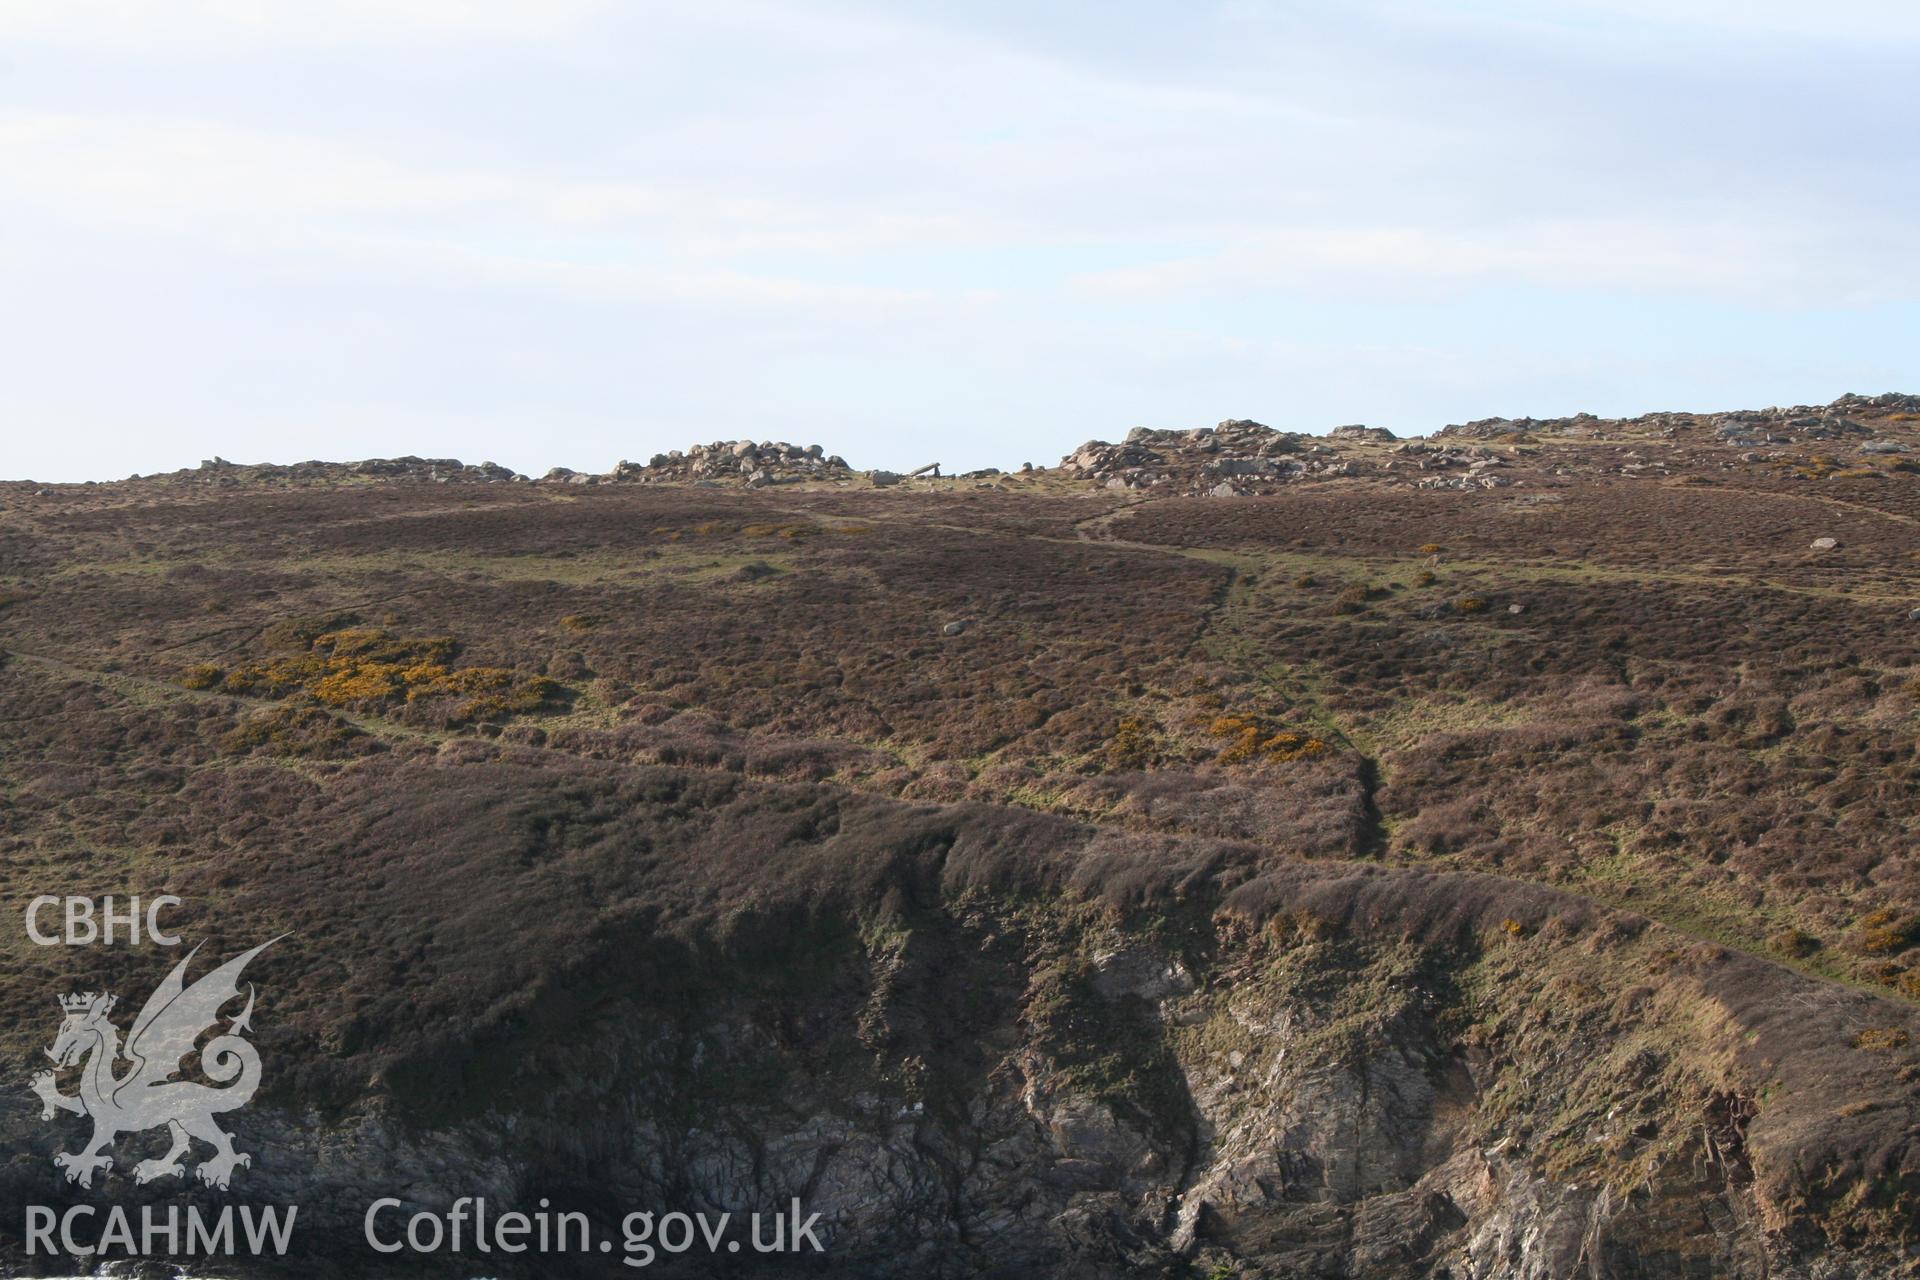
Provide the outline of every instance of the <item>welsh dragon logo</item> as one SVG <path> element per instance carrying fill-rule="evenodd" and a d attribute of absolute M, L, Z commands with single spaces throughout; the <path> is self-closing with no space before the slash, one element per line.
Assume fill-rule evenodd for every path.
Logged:
<path fill-rule="evenodd" d="M 184 976 L 198 946 L 172 970 L 141 1008 L 122 1049 L 118 1031 L 108 1017 L 117 999 L 108 993 L 76 993 L 59 998 L 64 1020 L 48 1055 L 58 1069 L 84 1061 L 78 1095 L 59 1094 L 54 1070 L 34 1074 L 30 1085 L 43 1102 L 42 1118 L 52 1120 L 59 1111 L 88 1116 L 94 1124 L 91 1140 L 78 1152 L 56 1154 L 53 1162 L 71 1182 L 90 1187 L 95 1170 L 110 1169 L 114 1159 L 108 1150 L 120 1135 L 166 1126 L 172 1139 L 170 1149 L 161 1157 L 139 1161 L 133 1172 L 137 1184 L 183 1175 L 193 1138 L 215 1148 L 214 1157 L 202 1161 L 194 1172 L 208 1186 L 226 1190 L 236 1169 L 251 1164 L 251 1156 L 234 1150 L 232 1137 L 216 1124 L 213 1116 L 240 1108 L 252 1099 L 262 1077 L 259 1053 L 246 1038 L 255 1004 L 252 984 L 247 984 L 245 1008 L 199 1051 L 201 1073 L 215 1084 L 175 1078 L 202 1033 L 218 1026 L 221 1008 L 240 996 L 239 978 L 246 965 L 276 939 L 251 949 L 187 986 Z M 122 1058 L 130 1064 L 123 1073 L 115 1074 Z"/>

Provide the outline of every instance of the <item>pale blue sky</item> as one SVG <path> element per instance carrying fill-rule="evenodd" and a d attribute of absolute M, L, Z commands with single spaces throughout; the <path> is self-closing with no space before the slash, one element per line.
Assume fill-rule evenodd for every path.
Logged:
<path fill-rule="evenodd" d="M 1412 434 L 1476 416 L 1758 406 L 1920 386 L 1920 6 L 1889 0 L 1454 0 L 880 3 L 875 0 L 280 0 L 0 0 L 0 477 L 108 478 L 226 458 L 283 461 L 412 453 L 595 470 L 694 441 L 745 436 L 821 443 L 861 466 L 1046 464 L 1088 438 L 1244 416 L 1303 431 L 1362 421 Z"/>

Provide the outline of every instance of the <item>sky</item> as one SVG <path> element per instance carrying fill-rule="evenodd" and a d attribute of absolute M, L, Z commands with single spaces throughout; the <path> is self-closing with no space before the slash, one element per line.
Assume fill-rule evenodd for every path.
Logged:
<path fill-rule="evenodd" d="M 860 467 L 1047 465 L 1090 439 L 1243 417 L 1306 432 L 1358 421 L 1412 435 L 1478 417 L 1761 407 L 1920 387 L 1920 9 L 1908 0 L 943 0 L 0 0 L 0 478 L 107 479 L 197 464 L 417 455 L 594 471 L 702 440 L 815 441 Z"/>

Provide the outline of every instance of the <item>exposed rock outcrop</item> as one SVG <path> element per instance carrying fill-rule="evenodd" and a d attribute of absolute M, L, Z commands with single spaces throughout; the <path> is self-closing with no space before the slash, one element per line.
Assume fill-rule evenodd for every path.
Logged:
<path fill-rule="evenodd" d="M 1110 492 L 1226 498 L 1276 492 L 1286 486 L 1361 478 L 1385 485 L 1470 490 L 1561 484 L 1569 477 L 1603 475 L 1634 479 L 1705 475 L 1736 468 L 1777 468 L 1800 480 L 1867 471 L 1920 473 L 1920 396 L 1892 393 L 1868 397 L 1847 394 L 1830 403 L 1715 413 L 1661 412 L 1617 420 L 1584 413 L 1562 418 L 1489 418 L 1445 426 L 1427 438 L 1401 441 L 1388 429 L 1353 424 L 1336 427 L 1322 436 L 1279 430 L 1242 418 L 1191 430 L 1135 428 L 1118 443 L 1091 439 L 1051 469 L 1020 468 L 1019 477 L 1059 476 Z M 941 467 L 931 463 L 905 475 L 887 470 L 857 471 L 818 444 L 723 439 L 654 455 L 644 463 L 623 460 L 605 474 L 553 467 L 537 483 L 554 485 L 669 484 L 758 488 L 808 482 L 893 487 L 915 477 L 940 481 Z M 247 484 L 313 485 L 361 481 L 495 484 L 529 479 L 501 465 L 407 456 L 347 463 L 237 464 L 215 456 L 196 469 L 150 479 L 232 486 Z M 950 478 L 996 488 L 1006 473 L 990 466 Z"/>
<path fill-rule="evenodd" d="M 1809 980 L 1548 890 L 1485 877 L 1275 862 L 1253 848 L 1165 840 L 1150 848 L 1046 818 L 968 806 L 933 811 L 848 798 L 833 806 L 833 835 L 803 857 L 812 870 L 721 920 L 672 936 L 632 923 L 512 997 L 520 1014 L 500 1028 L 437 1030 L 382 1068 L 349 1115 L 326 1118 L 279 1102 L 235 1117 L 242 1147 L 260 1152 L 246 1196 L 302 1204 L 306 1274 L 349 1275 L 364 1206 L 381 1194 L 442 1214 L 460 1197 L 743 1213 L 803 1200 L 836 1266 L 875 1276 L 1002 1274 L 1181 1276 L 1226 1265 L 1282 1275 L 1552 1280 L 1584 1274 L 1746 1279 L 1896 1274 L 1900 1244 L 1885 1226 L 1920 1170 L 1913 1118 L 1911 1009 Z M 0 1199 L 63 1199 L 41 1165 L 56 1142 L 23 1094 L 0 1099 L 0 1131 L 28 1156 L 0 1175 Z M 416 892 L 452 892 L 477 869 L 451 853 L 489 824 L 490 783 L 466 781 L 481 805 L 434 838 L 435 854 L 412 864 Z M 516 982 L 520 967 L 476 941 L 439 948 L 479 983 Z M 563 1257 L 488 1262 L 499 1275 L 593 1274 Z M 735 809 L 795 804 L 798 794 L 739 792 Z M 1856 1047 L 1867 1025 L 1900 1029 L 1891 1051 Z M 803 911 L 808 882 L 822 878 L 845 889 Z M 652 770 L 642 793 L 673 794 L 674 774 Z M 563 878 L 601 864 L 609 850 L 553 868 Z M 721 857 L 719 830 L 678 856 Z M 865 884 L 850 869 L 889 849 Z M 1143 861 L 1120 874 L 1122 848 Z"/>
<path fill-rule="evenodd" d="M 739 483 L 751 488 L 810 480 L 847 480 L 855 474 L 838 455 L 828 455 L 820 444 L 796 445 L 785 442 L 738 440 L 696 444 L 687 449 L 653 455 L 645 465 L 622 460 L 607 477 L 610 481 L 644 483 L 674 482 Z"/>
<path fill-rule="evenodd" d="M 1302 434 L 1278 431 L 1257 422 L 1236 419 L 1189 431 L 1134 428 L 1120 444 L 1091 440 L 1061 461 L 1060 470 L 1115 490 L 1148 490 L 1156 493 L 1225 496 L 1270 490 L 1295 480 L 1357 473 L 1351 461 L 1333 459 L 1331 449 Z"/>
<path fill-rule="evenodd" d="M 471 465 L 453 458 L 423 458 L 410 455 L 342 463 L 311 461 L 289 464 L 238 464 L 217 456 L 201 462 L 197 469 L 172 473 L 172 479 L 188 479 L 221 486 L 248 484 L 338 482 L 360 479 L 436 483 L 474 483 L 491 484 L 528 481 L 528 477 L 491 461 Z"/>

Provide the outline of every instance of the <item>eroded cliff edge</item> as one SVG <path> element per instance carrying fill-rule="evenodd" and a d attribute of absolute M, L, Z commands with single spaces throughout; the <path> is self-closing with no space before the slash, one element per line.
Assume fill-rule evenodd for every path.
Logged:
<path fill-rule="evenodd" d="M 1917 1181 L 1915 1016 L 1904 1005 L 1836 988 L 1549 890 L 1492 877 L 1285 861 L 1253 845 L 1120 833 L 993 805 L 926 806 L 702 773 L 569 763 L 560 778 L 540 751 L 466 742 L 328 792 L 265 776 L 227 798 L 234 812 L 287 810 L 348 836 L 240 879 L 209 866 L 177 884 L 234 938 L 278 918 L 303 926 L 259 972 L 274 997 L 259 1042 L 280 1070 L 264 1106 L 236 1119 L 242 1146 L 262 1152 L 245 1195 L 300 1202 L 312 1266 L 352 1273 L 360 1211 L 378 1194 L 441 1209 L 455 1199 L 743 1210 L 801 1200 L 829 1226 L 833 1264 L 851 1274 L 1237 1274 L 1471 1277 L 1888 1275 L 1907 1263 Z M 44 1196 L 55 1134 L 9 1099 L 6 1199 Z M 18 982 L 5 995 L 16 1036 L 43 1020 Z M 556 786 L 574 819 L 553 822 Z"/>

